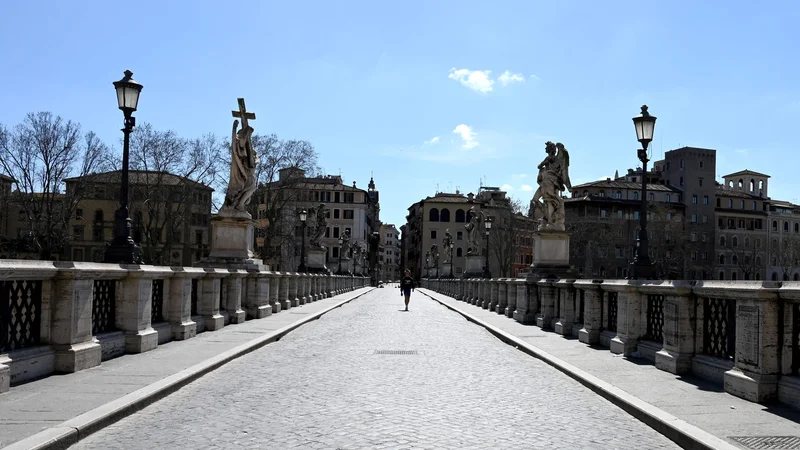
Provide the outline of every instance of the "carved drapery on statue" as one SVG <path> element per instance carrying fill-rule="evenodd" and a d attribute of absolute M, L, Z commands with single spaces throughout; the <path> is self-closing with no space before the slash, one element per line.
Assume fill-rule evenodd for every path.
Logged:
<path fill-rule="evenodd" d="M 472 207 L 469 212 L 469 220 L 465 227 L 467 234 L 468 249 L 467 251 L 468 255 L 476 255 L 480 254 L 481 233 L 482 225 L 485 220 L 485 214 L 481 211 L 476 212 L 474 207 Z"/>
<path fill-rule="evenodd" d="M 539 172 L 537 180 L 539 186 L 531 201 L 530 208 L 530 215 L 539 223 L 538 230 L 546 230 L 565 231 L 565 214 L 563 192 L 572 188 L 568 173 L 569 163 L 569 153 L 562 143 L 553 143 L 549 141 L 545 145 L 547 156 L 538 166 Z"/>
<path fill-rule="evenodd" d="M 453 242 L 452 235 L 447 228 L 445 232 L 445 236 L 443 239 L 442 243 L 444 250 L 445 262 L 450 262 L 452 255 L 452 250 L 451 245 Z"/>
<path fill-rule="evenodd" d="M 351 237 L 349 230 L 346 230 L 341 236 L 341 240 L 342 242 L 340 251 L 342 252 L 342 258 L 347 258 L 350 253 L 351 245 L 350 241 Z"/>
<path fill-rule="evenodd" d="M 312 218 L 313 216 L 313 228 L 311 233 L 310 244 L 311 248 L 323 248 L 321 241 L 325 234 L 327 229 L 327 220 L 328 208 L 323 204 L 318 205 L 320 206 L 310 208 L 309 213 Z"/>
<path fill-rule="evenodd" d="M 251 137 L 254 130 L 249 124 L 248 119 L 255 120 L 255 114 L 246 111 L 244 99 L 238 98 L 239 111 L 232 111 L 233 116 L 242 119 L 242 128 L 237 130 L 240 120 L 234 120 L 233 125 L 231 145 L 231 157 L 230 178 L 223 207 L 219 210 L 219 214 L 225 216 L 238 216 L 252 218 L 246 209 L 253 194 L 257 188 L 256 169 L 258 162 L 258 157 L 251 143 Z"/>

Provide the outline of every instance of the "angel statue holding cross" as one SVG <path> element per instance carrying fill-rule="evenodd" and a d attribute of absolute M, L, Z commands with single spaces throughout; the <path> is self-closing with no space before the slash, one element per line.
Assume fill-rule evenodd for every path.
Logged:
<path fill-rule="evenodd" d="M 247 207 L 253 194 L 257 188 L 256 169 L 258 162 L 258 157 L 251 143 L 251 137 L 254 130 L 248 123 L 248 119 L 256 120 L 255 113 L 247 112 L 243 98 L 238 99 L 239 111 L 232 111 L 233 117 L 241 119 L 242 127 L 237 131 L 239 120 L 234 120 L 231 145 L 231 160 L 230 177 L 224 204 L 220 211 L 221 215 L 238 216 L 252 218 L 247 211 Z"/>

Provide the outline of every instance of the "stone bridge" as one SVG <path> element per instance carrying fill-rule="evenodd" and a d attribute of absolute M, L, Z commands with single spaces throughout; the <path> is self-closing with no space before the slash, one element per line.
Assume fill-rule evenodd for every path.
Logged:
<path fill-rule="evenodd" d="M 368 287 L 368 278 L 259 271 L 0 260 L 0 380 L 0 449 L 82 448 L 577 448 L 789 448 L 800 443 L 800 417 L 798 397 L 798 331 L 800 283 L 592 280 L 458 279 L 422 280 L 406 313 L 397 289 Z"/>

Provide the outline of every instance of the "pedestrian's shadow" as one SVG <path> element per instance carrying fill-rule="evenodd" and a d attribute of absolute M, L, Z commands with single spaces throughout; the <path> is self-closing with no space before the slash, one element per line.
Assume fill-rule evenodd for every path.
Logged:
<path fill-rule="evenodd" d="M 397 310 L 400 312 L 410 312 L 407 310 Z"/>

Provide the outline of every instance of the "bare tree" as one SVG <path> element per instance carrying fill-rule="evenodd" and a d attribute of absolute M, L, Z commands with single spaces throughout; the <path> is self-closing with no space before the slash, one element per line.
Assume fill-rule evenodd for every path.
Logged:
<path fill-rule="evenodd" d="M 756 244 L 756 239 L 752 239 L 748 236 L 742 237 L 738 236 L 734 236 L 725 240 L 725 248 L 731 252 L 730 259 L 731 264 L 735 264 L 742 273 L 745 280 L 756 279 L 755 275 L 760 273 L 763 268 L 763 254 L 761 249 Z"/>
<path fill-rule="evenodd" d="M 534 231 L 535 223 L 532 219 L 522 215 L 522 202 L 517 199 L 510 199 L 507 204 L 487 211 L 493 218 L 492 228 L 489 237 L 490 256 L 498 263 L 498 268 L 500 272 L 497 276 L 506 277 L 511 277 L 513 264 L 519 258 L 522 238 Z"/>
<path fill-rule="evenodd" d="M 156 130 L 151 124 L 145 123 L 135 129 L 131 135 L 130 150 L 130 168 L 139 172 L 131 173 L 131 211 L 135 227 L 141 231 L 143 236 L 143 254 L 145 261 L 151 264 L 168 264 L 173 246 L 188 240 L 190 236 L 180 239 L 182 233 L 188 233 L 189 225 L 198 220 L 192 214 L 192 206 L 200 202 L 199 192 L 205 192 L 202 188 L 214 185 L 220 177 L 223 147 L 220 140 L 211 133 L 195 139 L 184 139 L 171 130 L 165 131 Z M 210 203 L 201 207 L 200 217 L 210 218 Z M 209 225 L 204 222 L 195 225 Z"/>
<path fill-rule="evenodd" d="M 251 215 L 258 220 L 257 235 L 264 240 L 260 248 L 260 258 L 280 267 L 284 262 L 284 256 L 293 254 L 298 235 L 296 215 L 292 205 L 299 201 L 311 201 L 311 198 L 301 198 L 305 191 L 298 188 L 304 181 L 298 172 L 288 171 L 284 173 L 284 179 L 279 178 L 282 169 L 296 168 L 304 171 L 307 177 L 317 176 L 319 169 L 317 165 L 318 155 L 311 142 L 300 140 L 280 141 L 275 134 L 264 136 L 254 135 L 252 141 L 253 146 L 259 156 L 259 162 L 257 168 L 257 177 L 259 188 L 249 206 Z"/>
<path fill-rule="evenodd" d="M 651 259 L 655 266 L 657 276 L 662 279 L 684 279 L 687 270 L 693 270 L 700 265 L 698 255 L 692 253 L 692 249 L 686 245 L 683 216 L 678 209 L 672 207 L 667 204 L 655 202 L 649 202 L 648 207 L 649 212 L 648 231 L 648 236 L 651 253 Z"/>
<path fill-rule="evenodd" d="M 27 238 L 42 259 L 50 259 L 61 253 L 73 236 L 68 229 L 69 220 L 85 191 L 85 184 L 81 181 L 68 191 L 63 181 L 70 176 L 81 177 L 104 170 L 108 161 L 109 148 L 92 132 L 82 133 L 80 124 L 64 119 L 49 112 L 28 113 L 23 121 L 10 131 L 0 124 L 0 168 L 16 180 L 12 200 L 21 210 L 21 221 L 27 225 Z"/>
<path fill-rule="evenodd" d="M 770 247 L 773 265 L 777 267 L 781 270 L 782 278 L 785 281 L 789 280 L 794 270 L 800 267 L 800 236 L 788 233 L 784 233 L 780 239 L 773 239 Z"/>

